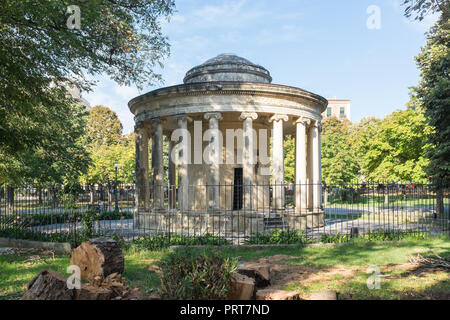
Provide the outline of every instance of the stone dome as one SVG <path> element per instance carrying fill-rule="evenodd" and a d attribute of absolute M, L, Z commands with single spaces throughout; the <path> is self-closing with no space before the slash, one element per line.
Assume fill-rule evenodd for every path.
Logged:
<path fill-rule="evenodd" d="M 193 68 L 187 72 L 183 82 L 186 84 L 193 83 L 225 81 L 230 82 L 248 82 L 271 83 L 272 79 L 268 70 L 261 66 L 255 64 L 241 57 L 231 54 L 222 54 L 214 58 L 208 60 L 202 64 Z"/>

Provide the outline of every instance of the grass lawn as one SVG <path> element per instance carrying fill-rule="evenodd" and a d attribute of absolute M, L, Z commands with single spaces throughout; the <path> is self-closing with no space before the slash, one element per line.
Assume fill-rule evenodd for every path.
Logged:
<path fill-rule="evenodd" d="M 302 297 L 306 297 L 311 293 L 327 290 L 336 290 L 343 299 L 374 299 L 443 298 L 450 299 L 450 281 L 449 272 L 442 269 L 424 269 L 408 263 L 409 256 L 419 253 L 425 255 L 433 252 L 450 258 L 450 240 L 447 236 L 422 240 L 407 239 L 389 243 L 356 241 L 336 247 L 325 246 L 312 248 L 294 247 L 275 247 L 258 250 L 251 248 L 229 248 L 223 250 L 224 254 L 231 257 L 239 257 L 240 262 L 255 261 L 261 258 L 268 259 L 273 266 L 272 285 L 275 288 L 300 291 Z M 20 254 L 0 255 L 0 299 L 14 299 L 22 295 L 26 285 L 41 269 L 53 269 L 66 276 L 65 270 L 69 263 L 69 256 L 53 256 L 43 253 L 24 252 Z M 137 287 L 148 292 L 156 290 L 159 285 L 159 275 L 148 270 L 149 266 L 158 262 L 168 251 L 153 252 L 142 249 L 129 248 L 124 250 L 125 256 L 125 277 L 131 287 Z M 367 280 L 372 274 L 368 268 L 372 266 L 378 267 L 381 273 L 380 289 L 369 290 L 366 284 Z M 38 254 L 41 259 L 31 259 Z"/>

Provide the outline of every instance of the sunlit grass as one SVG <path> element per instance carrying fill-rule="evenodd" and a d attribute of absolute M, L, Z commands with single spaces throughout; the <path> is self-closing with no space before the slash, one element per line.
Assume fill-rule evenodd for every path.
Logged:
<path fill-rule="evenodd" d="M 366 242 L 359 240 L 337 246 L 328 246 L 310 247 L 294 246 L 284 247 L 280 246 L 261 249 L 245 247 L 238 247 L 226 248 L 222 250 L 225 255 L 231 257 L 239 257 L 240 261 L 252 261 L 277 255 L 286 255 L 285 259 L 280 262 L 285 265 L 309 268 L 314 271 L 315 276 L 320 275 L 319 280 L 289 283 L 285 285 L 284 289 L 293 290 L 300 290 L 303 297 L 311 293 L 327 290 L 337 290 L 343 298 L 362 299 L 396 299 L 403 296 L 409 292 L 416 294 L 425 294 L 431 290 L 450 291 L 449 273 L 442 270 L 425 270 L 419 273 L 398 266 L 408 263 L 409 256 L 419 253 L 426 254 L 431 252 L 450 257 L 450 239 L 445 236 L 436 238 L 427 238 L 426 240 L 406 239 L 390 242 Z M 67 277 L 66 269 L 69 264 L 69 255 L 57 255 L 54 259 L 50 256 L 45 257 L 45 261 L 31 262 L 24 262 L 31 256 L 37 253 L 18 254 L 0 256 L 0 299 L 14 299 L 19 297 L 24 293 L 26 284 L 42 270 L 48 269 L 54 270 Z M 125 270 L 124 275 L 128 285 L 148 293 L 156 291 L 160 285 L 159 274 L 148 270 L 149 266 L 157 264 L 159 260 L 171 251 L 152 251 L 136 247 L 124 248 L 125 262 Z M 366 282 L 371 273 L 366 269 L 370 266 L 379 266 L 381 273 L 381 288 L 377 290 L 368 290 Z M 335 267 L 348 271 L 345 275 L 338 272 L 328 273 Z M 216 248 L 211 250 L 220 250 Z"/>

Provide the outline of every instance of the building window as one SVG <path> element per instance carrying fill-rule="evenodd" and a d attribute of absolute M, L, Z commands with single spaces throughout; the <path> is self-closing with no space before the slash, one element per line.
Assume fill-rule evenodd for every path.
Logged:
<path fill-rule="evenodd" d="M 331 107 L 328 107 L 327 110 L 327 117 L 330 117 L 332 115 L 332 111 Z"/>
<path fill-rule="evenodd" d="M 345 117 L 345 107 L 340 107 L 340 117 L 343 118 Z"/>

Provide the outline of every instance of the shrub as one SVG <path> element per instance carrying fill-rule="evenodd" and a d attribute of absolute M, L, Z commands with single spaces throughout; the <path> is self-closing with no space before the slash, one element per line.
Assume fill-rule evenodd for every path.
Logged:
<path fill-rule="evenodd" d="M 73 210 L 71 211 L 66 211 L 59 213 L 36 213 L 28 214 L 6 215 L 0 217 L 0 223 L 13 226 L 29 227 L 65 223 L 71 223 L 93 218 L 93 221 L 106 220 L 120 220 L 123 216 L 123 219 L 133 219 L 133 212 L 127 212 L 107 211 L 93 215 L 93 211 L 89 210 L 85 212 L 78 212 Z"/>
<path fill-rule="evenodd" d="M 278 230 L 268 233 L 257 233 L 250 238 L 251 239 L 246 240 L 246 244 L 303 244 L 308 243 L 308 239 L 301 231 L 293 230 Z"/>
<path fill-rule="evenodd" d="M 424 232 L 417 232 L 410 230 L 399 231 L 379 229 L 380 230 L 369 232 L 361 237 L 367 241 L 390 241 L 399 240 L 407 238 L 421 240 L 426 239 L 428 233 Z"/>
<path fill-rule="evenodd" d="M 197 251 L 192 249 L 184 249 L 173 252 L 160 261 L 159 265 L 161 269 L 161 286 L 159 293 L 163 299 L 176 300 L 225 300 L 231 285 L 231 276 L 235 271 L 237 262 L 212 251 L 208 250 Z"/>
<path fill-rule="evenodd" d="M 208 234 L 201 236 L 186 236 L 177 234 L 171 235 L 164 234 L 162 235 L 156 235 L 148 237 L 144 237 L 132 240 L 132 244 L 150 250 L 154 251 L 162 249 L 174 245 L 186 246 L 201 245 L 217 245 L 217 246 L 230 244 L 230 242 L 226 239 Z"/>
<path fill-rule="evenodd" d="M 350 240 L 350 236 L 348 235 L 341 235 L 339 232 L 334 235 L 332 235 L 322 234 L 319 239 L 319 242 L 326 243 L 342 243 L 346 242 Z"/>
<path fill-rule="evenodd" d="M 391 230 L 377 229 L 379 230 L 369 232 L 356 238 L 356 239 L 364 241 L 391 241 L 405 239 L 405 238 L 421 240 L 426 239 L 428 233 L 424 232 L 417 232 L 410 230 L 399 231 Z M 322 234 L 319 239 L 320 242 L 327 243 L 342 243 L 350 241 L 352 238 L 348 235 L 344 235 L 339 233 L 334 235 L 330 235 Z"/>

